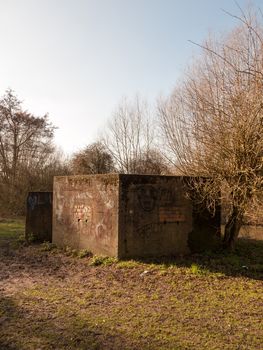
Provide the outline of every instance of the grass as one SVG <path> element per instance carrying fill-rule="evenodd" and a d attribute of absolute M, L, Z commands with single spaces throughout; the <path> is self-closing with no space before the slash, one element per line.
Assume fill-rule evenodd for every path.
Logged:
<path fill-rule="evenodd" d="M 27 246 L 21 245 L 9 254 L 1 254 L 1 240 L 0 243 L 0 301 L 0 349 L 13 350 L 84 349 L 139 349 L 208 350 L 261 349 L 263 334 L 262 314 L 263 310 L 262 260 L 263 246 L 262 242 L 240 241 L 235 252 L 231 253 L 219 252 L 210 252 L 184 257 L 143 260 L 118 261 L 112 258 L 93 256 L 87 251 L 81 259 L 68 251 L 64 252 L 49 244 Z M 12 221 L 11 228 L 4 222 L 0 223 L 0 237 L 13 240 L 23 231 L 22 223 Z"/>
<path fill-rule="evenodd" d="M 91 258 L 90 263 L 91 266 L 108 266 L 112 265 L 117 262 L 117 259 L 112 257 L 102 256 L 96 256 L 96 255 Z"/>
<path fill-rule="evenodd" d="M 14 239 L 17 240 L 22 236 L 24 235 L 24 219 L 0 219 L 0 238 L 1 240 L 5 239 L 12 240 Z"/>

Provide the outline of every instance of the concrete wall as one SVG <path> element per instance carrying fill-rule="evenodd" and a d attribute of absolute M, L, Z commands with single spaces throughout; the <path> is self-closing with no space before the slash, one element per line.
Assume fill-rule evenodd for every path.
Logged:
<path fill-rule="evenodd" d="M 119 257 L 150 256 L 158 256 L 189 252 L 188 243 L 188 234 L 192 229 L 192 205 L 190 201 L 185 198 L 180 177 L 120 175 L 120 208 L 119 253 Z"/>
<path fill-rule="evenodd" d="M 68 246 L 77 250 L 87 249 L 96 254 L 100 254 L 110 256 L 117 256 L 118 236 L 118 185 L 119 179 L 118 175 L 95 175 L 91 176 L 81 176 L 55 177 L 53 191 L 54 195 L 53 204 L 53 242 L 58 245 L 64 247 Z"/>
<path fill-rule="evenodd" d="M 220 229 L 220 210 L 213 219 L 208 212 L 200 212 L 195 209 L 193 204 L 190 199 L 186 198 L 186 184 L 187 178 L 172 176 L 153 176 L 131 175 L 120 175 L 120 201 L 119 234 L 119 256 L 123 258 L 141 256 L 159 256 L 181 254 L 189 253 L 191 251 L 199 251 L 203 249 L 210 248 L 217 243 L 216 236 Z"/>
<path fill-rule="evenodd" d="M 191 251 L 198 251 L 214 245 L 216 235 L 220 230 L 220 211 L 213 219 L 208 212 L 199 212 L 193 205 L 190 199 L 186 198 L 186 178 L 171 176 L 125 175 L 110 174 L 112 175 L 101 175 L 56 177 L 54 181 L 53 222 L 53 242 L 61 246 L 69 246 L 76 249 L 88 249 L 94 253 L 124 258 L 171 255 L 187 253 Z"/>
<path fill-rule="evenodd" d="M 27 199 L 27 205 L 26 224 L 25 233 L 26 239 L 32 239 L 39 242 L 50 241 L 51 243 L 52 237 L 52 192 L 29 192 Z"/>

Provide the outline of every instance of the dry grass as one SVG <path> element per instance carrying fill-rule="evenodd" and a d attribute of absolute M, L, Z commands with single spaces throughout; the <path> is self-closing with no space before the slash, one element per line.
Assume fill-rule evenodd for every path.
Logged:
<path fill-rule="evenodd" d="M 0 237 L 5 237 L 0 243 L 1 247 L 0 262 L 0 349 L 26 350 L 47 349 L 193 349 L 260 349 L 263 338 L 262 312 L 263 314 L 262 281 L 263 263 L 262 259 L 263 243 L 241 242 L 235 254 L 212 253 L 168 260 L 150 261 L 129 261 L 119 262 L 113 259 L 106 259 L 87 257 L 81 258 L 66 254 L 47 244 L 26 246 L 22 244 L 6 250 L 6 239 L 13 237 L 13 230 L 6 231 L 6 223 L 0 223 Z"/>

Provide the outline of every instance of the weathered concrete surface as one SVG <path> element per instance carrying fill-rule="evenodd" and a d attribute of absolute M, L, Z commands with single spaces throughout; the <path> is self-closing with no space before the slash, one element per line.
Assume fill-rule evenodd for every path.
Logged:
<path fill-rule="evenodd" d="M 27 207 L 26 224 L 25 233 L 26 239 L 32 239 L 39 242 L 50 241 L 51 243 L 52 237 L 52 192 L 29 192 L 27 199 Z"/>
<path fill-rule="evenodd" d="M 180 254 L 184 254 L 193 251 L 198 251 L 209 248 L 217 242 L 216 236 L 220 230 L 220 210 L 213 219 L 208 212 L 198 212 L 189 198 L 186 197 L 186 186 L 187 178 L 176 176 L 152 176 L 130 175 L 120 175 L 120 194 L 119 237 L 119 256 L 123 258 L 141 256 L 159 256 Z"/>
<path fill-rule="evenodd" d="M 170 255 L 178 253 L 187 253 L 189 250 L 187 241 L 188 239 L 188 234 L 192 229 L 192 203 L 184 197 L 180 177 L 145 176 L 135 176 L 137 175 L 125 176 L 121 175 L 120 188 L 120 220 L 119 243 L 119 254 L 122 258 L 126 257 L 143 256 L 155 256 Z"/>
<path fill-rule="evenodd" d="M 112 174 L 108 175 L 100 175 L 55 177 L 54 184 L 53 223 L 53 242 L 61 246 L 69 246 L 76 249 L 87 249 L 96 254 L 100 254 L 122 258 L 135 257 L 158 256 L 181 254 L 204 249 L 215 244 L 215 238 L 220 229 L 220 209 L 215 218 L 211 218 L 209 213 L 199 213 L 194 207 L 192 201 L 185 196 L 186 187 L 186 178 L 170 176 L 125 175 Z"/>
<path fill-rule="evenodd" d="M 58 245 L 64 247 L 68 246 L 77 250 L 87 249 L 96 254 L 111 256 L 118 256 L 118 189 L 119 179 L 118 175 L 112 174 L 110 175 L 73 176 L 55 177 L 53 190 L 54 195 L 53 202 L 53 242 Z"/>

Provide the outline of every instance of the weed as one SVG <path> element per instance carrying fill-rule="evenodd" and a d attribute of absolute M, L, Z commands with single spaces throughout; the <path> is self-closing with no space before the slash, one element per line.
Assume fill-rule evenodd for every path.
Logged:
<path fill-rule="evenodd" d="M 36 242 L 37 238 L 37 235 L 35 233 L 31 232 L 29 233 L 27 233 L 26 236 L 26 242 L 29 244 Z"/>
<path fill-rule="evenodd" d="M 93 256 L 92 252 L 86 249 L 82 249 L 84 250 L 80 250 L 78 253 L 78 257 L 80 258 L 91 257 Z"/>
<path fill-rule="evenodd" d="M 69 256 L 76 257 L 78 256 L 78 252 L 77 250 L 72 248 L 68 246 L 66 246 L 63 250 L 65 254 L 65 255 Z"/>
<path fill-rule="evenodd" d="M 18 237 L 17 241 L 19 242 L 17 243 L 24 244 L 26 243 L 25 235 L 24 234 L 20 234 Z"/>
<path fill-rule="evenodd" d="M 133 260 L 125 260 L 123 261 L 119 261 L 116 266 L 117 268 L 124 269 L 132 269 L 137 267 L 141 264 L 140 263 Z"/>
<path fill-rule="evenodd" d="M 153 295 L 152 293 L 151 300 L 159 300 L 160 298 L 159 294 L 158 293 L 154 293 Z"/>
<path fill-rule="evenodd" d="M 159 276 L 164 276 L 168 275 L 168 273 L 167 269 L 160 269 L 158 273 Z"/>
<path fill-rule="evenodd" d="M 203 268 L 202 266 L 196 264 L 192 264 L 190 268 L 190 272 L 195 275 L 206 275 L 208 274 L 208 270 Z"/>
<path fill-rule="evenodd" d="M 41 248 L 42 251 L 52 251 L 56 249 L 57 249 L 57 248 L 56 244 L 49 242 L 46 241 L 42 243 Z"/>
<path fill-rule="evenodd" d="M 96 255 L 92 257 L 90 264 L 92 266 L 100 266 L 100 265 L 104 266 L 108 266 L 112 265 L 118 261 L 116 258 L 103 256 L 96 256 Z"/>

